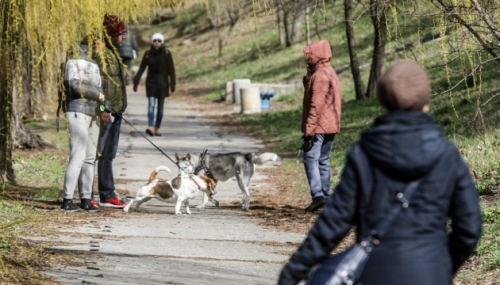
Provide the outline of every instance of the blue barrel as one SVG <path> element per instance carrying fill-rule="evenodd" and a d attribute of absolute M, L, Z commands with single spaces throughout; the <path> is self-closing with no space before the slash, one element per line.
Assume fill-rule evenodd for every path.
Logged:
<path fill-rule="evenodd" d="M 272 91 L 262 91 L 260 92 L 261 100 L 261 108 L 262 110 L 266 110 L 270 109 L 270 98 L 272 98 L 276 96 L 276 92 Z"/>

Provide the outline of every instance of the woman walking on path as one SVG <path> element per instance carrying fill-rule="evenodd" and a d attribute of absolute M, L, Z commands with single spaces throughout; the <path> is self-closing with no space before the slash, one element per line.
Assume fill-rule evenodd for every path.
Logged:
<path fill-rule="evenodd" d="M 138 72 L 134 78 L 134 85 L 133 90 L 136 91 L 144 70 L 148 67 L 148 70 L 146 82 L 146 95 L 148 98 L 148 128 L 145 132 L 152 136 L 161 136 L 160 128 L 163 116 L 163 111 L 165 98 L 175 91 L 176 80 L 175 75 L 175 70 L 172 56 L 169 50 L 165 48 L 163 35 L 159 33 L 155 33 L 152 37 L 152 44 L 150 50 L 146 51 L 144 55 Z M 157 103 L 157 107 L 156 122 L 154 115 L 156 101 Z"/>

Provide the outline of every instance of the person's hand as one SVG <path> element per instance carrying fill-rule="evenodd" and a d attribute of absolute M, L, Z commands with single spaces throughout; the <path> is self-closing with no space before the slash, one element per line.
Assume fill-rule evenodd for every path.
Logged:
<path fill-rule="evenodd" d="M 134 85 L 133 87 L 133 91 L 136 92 L 137 92 L 137 85 Z"/>
<path fill-rule="evenodd" d="M 305 152 L 307 152 L 311 150 L 314 145 L 315 140 L 316 142 L 315 136 L 303 136 L 302 139 L 303 139 L 302 144 L 302 150 Z"/>
<path fill-rule="evenodd" d="M 105 95 L 101 93 L 99 95 L 99 100 L 101 101 L 105 101 Z"/>
<path fill-rule="evenodd" d="M 170 89 L 172 93 L 175 91 L 175 86 L 173 83 L 171 86 L 170 84 Z"/>
<path fill-rule="evenodd" d="M 101 112 L 101 119 L 105 122 L 111 123 L 112 121 L 112 114 L 107 112 L 103 112 L 102 114 Z"/>

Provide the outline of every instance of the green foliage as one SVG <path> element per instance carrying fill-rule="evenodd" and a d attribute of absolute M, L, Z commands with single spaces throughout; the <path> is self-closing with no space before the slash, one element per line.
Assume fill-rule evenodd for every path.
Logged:
<path fill-rule="evenodd" d="M 35 209 L 28 207 L 26 207 L 19 203 L 14 202 L 0 201 L 0 250 L 4 249 L 8 249 L 12 244 L 13 238 L 19 235 L 22 228 L 27 222 L 33 219 L 39 215 L 39 212 Z"/>
<path fill-rule="evenodd" d="M 499 205 L 492 207 L 488 208 L 483 211 L 483 219 L 484 223 L 495 224 L 500 224 L 500 205 Z"/>
<path fill-rule="evenodd" d="M 500 231 L 500 205 L 498 205 L 484 210 L 483 215 L 484 219 L 483 230 L 483 235 L 478 246 L 477 251 L 480 256 L 482 256 L 486 266 L 490 269 L 500 268 L 500 237 L 498 234 Z"/>

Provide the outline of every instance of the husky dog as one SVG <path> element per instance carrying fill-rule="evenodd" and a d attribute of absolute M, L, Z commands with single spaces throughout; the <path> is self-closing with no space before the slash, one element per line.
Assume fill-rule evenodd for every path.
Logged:
<path fill-rule="evenodd" d="M 243 198 L 241 204 L 243 210 L 248 210 L 250 202 L 250 195 L 248 187 L 255 168 L 254 164 L 261 165 L 269 161 L 279 161 L 280 159 L 276 154 L 268 152 L 260 154 L 250 153 L 242 153 L 238 152 L 210 154 L 205 150 L 200 154 L 188 154 L 184 157 L 180 157 L 176 154 L 176 158 L 178 162 L 178 166 L 185 169 L 194 168 L 194 174 L 201 172 L 205 175 L 219 181 L 226 181 L 232 177 L 236 177 L 239 187 L 243 194 Z M 204 194 L 203 203 L 196 208 L 203 208 L 207 202 L 209 197 Z"/>

